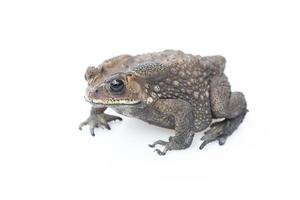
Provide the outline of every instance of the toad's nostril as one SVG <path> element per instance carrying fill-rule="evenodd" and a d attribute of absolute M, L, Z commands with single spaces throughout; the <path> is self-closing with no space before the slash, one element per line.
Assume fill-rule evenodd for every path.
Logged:
<path fill-rule="evenodd" d="M 99 91 L 97 88 L 95 91 L 96 94 L 100 92 Z"/>

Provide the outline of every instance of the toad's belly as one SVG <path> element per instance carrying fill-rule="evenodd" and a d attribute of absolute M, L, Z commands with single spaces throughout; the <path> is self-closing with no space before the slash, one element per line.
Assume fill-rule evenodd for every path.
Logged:
<path fill-rule="evenodd" d="M 154 109 L 148 108 L 130 108 L 132 107 L 121 108 L 113 107 L 112 109 L 116 111 L 118 113 L 128 117 L 132 117 L 137 118 L 144 121 L 157 126 L 167 128 L 174 129 L 175 127 L 175 120 L 173 116 L 167 115 L 162 114 L 161 112 Z"/>

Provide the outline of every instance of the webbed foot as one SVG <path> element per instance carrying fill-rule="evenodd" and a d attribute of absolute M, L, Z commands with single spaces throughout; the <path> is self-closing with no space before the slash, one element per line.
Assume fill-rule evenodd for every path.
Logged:
<path fill-rule="evenodd" d="M 122 118 L 117 116 L 110 115 L 108 114 L 102 113 L 100 114 L 91 114 L 90 117 L 79 125 L 79 129 L 82 130 L 82 127 L 86 125 L 89 125 L 91 135 L 94 136 L 95 136 L 95 131 L 94 133 L 95 128 L 102 127 L 104 127 L 109 130 L 111 129 L 108 123 L 108 122 L 116 120 L 122 121 Z"/>
<path fill-rule="evenodd" d="M 191 136 L 187 138 L 180 136 L 173 136 L 169 137 L 168 143 L 167 141 L 159 140 L 151 144 L 149 144 L 149 147 L 153 148 L 157 145 L 161 145 L 165 147 L 164 148 L 162 152 L 160 149 L 157 149 L 153 150 L 159 154 L 157 155 L 165 155 L 167 151 L 184 149 L 188 148 L 191 144 L 193 136 L 193 133 Z"/>

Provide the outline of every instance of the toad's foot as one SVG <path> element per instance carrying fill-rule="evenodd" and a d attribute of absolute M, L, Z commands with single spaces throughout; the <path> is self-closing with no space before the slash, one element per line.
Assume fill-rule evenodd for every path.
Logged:
<path fill-rule="evenodd" d="M 199 149 L 202 149 L 209 143 L 217 140 L 219 143 L 219 145 L 224 145 L 228 136 L 230 136 L 238 127 L 242 122 L 248 110 L 246 110 L 236 117 L 232 119 L 226 119 L 222 121 L 211 124 L 211 128 L 207 131 L 206 131 L 204 136 L 200 139 L 204 142 L 200 145 Z"/>
<path fill-rule="evenodd" d="M 91 135 L 94 136 L 95 136 L 94 129 L 102 126 L 109 130 L 111 129 L 108 123 L 108 122 L 116 120 L 118 120 L 122 121 L 122 118 L 117 116 L 110 115 L 108 114 L 102 113 L 100 114 L 91 114 L 89 118 L 85 121 L 83 122 L 79 125 L 79 129 L 82 130 L 82 127 L 86 125 L 89 125 Z"/>
<path fill-rule="evenodd" d="M 157 155 L 165 155 L 167 151 L 176 150 L 184 149 L 188 148 L 191 144 L 193 134 L 190 138 L 185 138 L 181 136 L 175 136 L 169 137 L 169 141 L 168 142 L 161 140 L 159 140 L 153 143 L 154 144 L 149 144 L 149 147 L 153 148 L 157 145 L 161 145 L 164 146 L 164 150 L 162 151 L 158 149 L 153 150 L 159 154 Z"/>

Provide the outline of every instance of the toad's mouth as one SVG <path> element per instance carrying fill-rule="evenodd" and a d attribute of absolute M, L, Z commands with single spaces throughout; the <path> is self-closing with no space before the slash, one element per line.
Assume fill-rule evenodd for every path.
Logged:
<path fill-rule="evenodd" d="M 94 99 L 93 98 L 92 103 L 96 104 L 109 105 L 133 105 L 138 104 L 142 101 L 139 100 L 129 99 L 108 99 L 104 100 L 100 99 Z"/>

